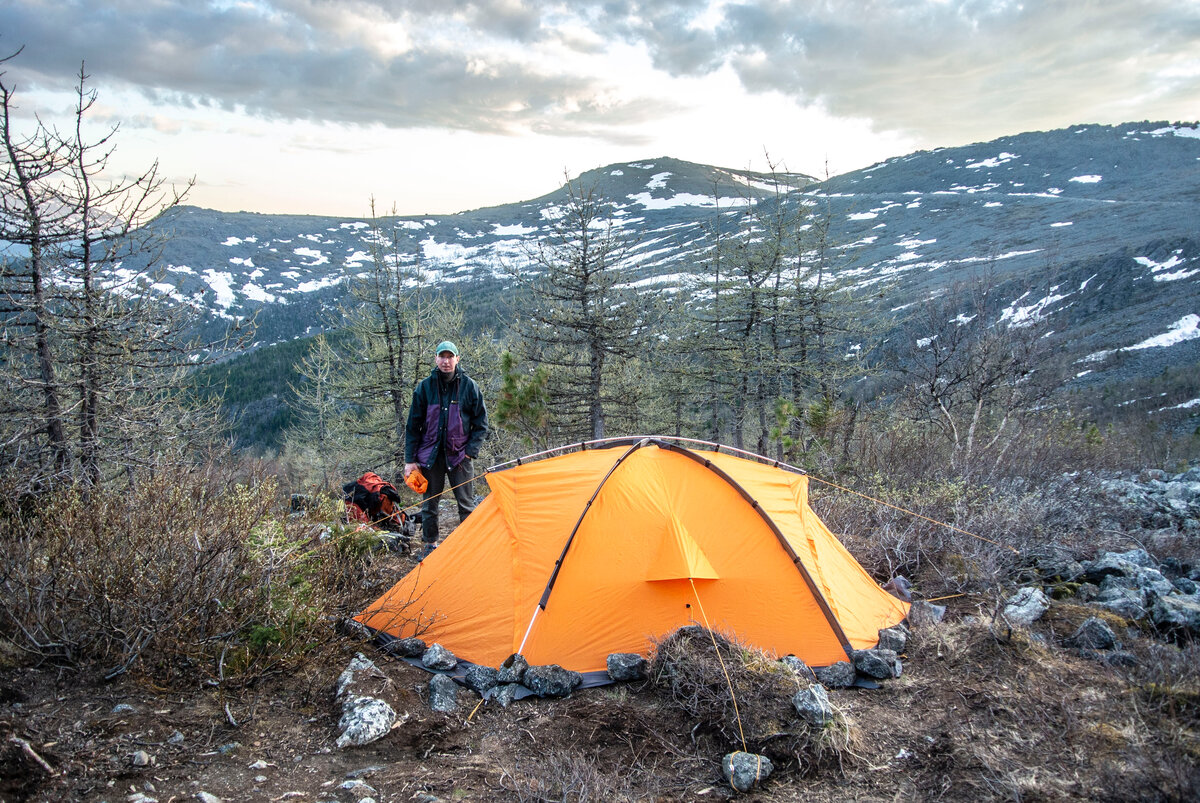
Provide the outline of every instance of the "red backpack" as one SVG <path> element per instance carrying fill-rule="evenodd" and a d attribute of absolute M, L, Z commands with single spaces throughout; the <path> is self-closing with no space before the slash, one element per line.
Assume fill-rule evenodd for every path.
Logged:
<path fill-rule="evenodd" d="M 356 521 L 377 526 L 394 531 L 402 531 L 408 517 L 401 508 L 401 498 L 395 486 L 383 479 L 374 472 L 368 471 L 359 478 L 343 486 L 347 517 L 348 521 Z"/>

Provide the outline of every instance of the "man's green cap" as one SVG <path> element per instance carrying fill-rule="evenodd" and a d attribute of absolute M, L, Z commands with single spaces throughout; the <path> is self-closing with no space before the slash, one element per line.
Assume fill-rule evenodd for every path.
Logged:
<path fill-rule="evenodd" d="M 437 355 L 447 351 L 451 352 L 453 355 L 458 356 L 459 354 L 457 347 L 453 342 L 447 341 L 443 341 L 436 346 L 435 355 Z"/>

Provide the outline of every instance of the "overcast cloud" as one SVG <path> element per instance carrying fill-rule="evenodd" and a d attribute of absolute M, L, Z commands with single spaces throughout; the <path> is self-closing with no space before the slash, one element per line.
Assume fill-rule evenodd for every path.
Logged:
<path fill-rule="evenodd" d="M 697 106 L 696 95 L 673 91 L 671 81 L 702 82 L 729 75 L 743 93 L 866 123 L 873 132 L 889 132 L 921 146 L 951 145 L 1013 133 L 1090 122 L 1200 118 L 1200 3 L 1195 0 L 1017 1 L 1002 0 L 761 0 L 755 3 L 714 0 L 531 2 L 520 0 L 213 0 L 1 0 L 0 49 L 26 51 L 5 67 L 24 93 L 70 88 L 82 60 L 101 91 L 132 90 L 163 109 L 213 109 L 261 119 L 520 136 L 585 137 L 600 143 L 634 145 L 653 142 L 652 127 Z M 179 122 L 138 112 L 125 125 L 144 123 L 165 131 Z M 713 94 L 711 112 L 719 115 L 721 99 Z M 753 153 L 762 143 L 747 141 L 744 148 Z"/>
<path fill-rule="evenodd" d="M 674 111 L 669 99 L 629 96 L 602 73 L 588 73 L 588 58 L 618 39 L 647 47 L 655 66 L 674 76 L 702 76 L 728 64 L 750 92 L 775 90 L 803 104 L 819 103 L 834 114 L 871 119 L 876 127 L 946 140 L 982 135 L 986 129 L 1012 131 L 1079 122 L 1124 120 L 1124 114 L 1174 113 L 1200 98 L 1200 4 L 1187 0 L 893 2 L 776 0 L 726 4 L 700 1 L 540 3 L 500 0 L 419 2 L 288 0 L 253 2 L 8 0 L 0 14 L 4 45 L 27 47 L 20 64 L 29 80 L 52 87 L 70 81 L 81 59 L 105 83 L 118 80 L 161 98 L 244 110 L 269 117 L 509 133 L 524 129 L 620 137 L 624 127 Z"/>

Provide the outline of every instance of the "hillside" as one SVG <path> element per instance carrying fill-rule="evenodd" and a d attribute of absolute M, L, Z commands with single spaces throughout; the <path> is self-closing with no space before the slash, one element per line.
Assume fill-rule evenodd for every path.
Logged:
<path fill-rule="evenodd" d="M 1067 388 L 1100 420 L 1118 410 L 1185 418 L 1200 390 L 1189 378 L 1200 374 L 1200 142 L 1196 126 L 1135 123 L 1022 134 L 985 143 L 915 153 L 822 181 L 790 173 L 772 177 L 661 158 L 608 166 L 583 174 L 579 180 L 613 202 L 613 221 L 632 243 L 628 255 L 647 287 L 672 292 L 713 248 L 713 230 L 749 203 L 803 205 L 829 228 L 835 276 L 871 300 L 884 332 L 899 333 L 913 310 L 958 286 L 985 279 L 999 299 L 993 322 L 1012 327 L 1039 321 L 1063 358 L 1076 363 Z M 540 198 L 452 215 L 348 220 L 313 217 L 221 213 L 189 207 L 175 209 L 153 224 L 168 238 L 161 262 L 165 274 L 158 291 L 203 313 L 211 331 L 230 320 L 257 315 L 259 348 L 310 334 L 333 322 L 349 276 L 359 272 L 381 241 L 461 301 L 470 328 L 504 326 L 509 273 L 529 261 L 529 248 L 547 234 L 563 199 L 562 188 Z M 1151 395 L 1141 391 L 1151 381 L 1160 387 Z"/>

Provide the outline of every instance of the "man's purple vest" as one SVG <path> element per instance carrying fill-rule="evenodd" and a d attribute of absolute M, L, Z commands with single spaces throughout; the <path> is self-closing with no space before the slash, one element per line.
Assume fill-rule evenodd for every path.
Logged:
<path fill-rule="evenodd" d="M 461 410 L 461 399 L 466 382 L 459 376 L 444 393 L 440 378 L 435 380 L 439 403 L 427 405 L 425 417 L 425 427 L 421 442 L 417 451 L 417 461 L 424 466 L 431 465 L 443 431 L 442 426 L 443 420 L 445 425 L 444 453 L 445 461 L 448 468 L 453 468 L 459 465 L 464 458 L 468 435 L 463 425 Z"/>

